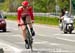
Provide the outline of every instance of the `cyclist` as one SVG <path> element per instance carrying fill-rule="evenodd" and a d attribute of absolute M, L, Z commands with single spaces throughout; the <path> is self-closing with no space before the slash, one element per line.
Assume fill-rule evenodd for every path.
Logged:
<path fill-rule="evenodd" d="M 34 18 L 33 13 L 32 6 L 29 6 L 29 2 L 27 1 L 23 1 L 22 3 L 22 7 L 21 5 L 17 10 L 17 15 L 18 25 L 21 29 L 22 31 L 22 35 L 26 44 L 27 44 L 26 35 L 26 29 L 23 21 L 22 18 L 26 16 L 26 22 L 32 23 L 30 25 L 29 23 L 29 26 L 33 37 L 35 34 L 35 33 L 33 29 L 32 24 L 33 22 L 34 24 Z"/>

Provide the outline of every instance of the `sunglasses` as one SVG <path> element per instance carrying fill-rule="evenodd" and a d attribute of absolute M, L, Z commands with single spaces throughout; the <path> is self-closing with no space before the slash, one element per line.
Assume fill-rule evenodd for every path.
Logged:
<path fill-rule="evenodd" d="M 29 6 L 23 6 L 23 8 L 27 8 Z"/>

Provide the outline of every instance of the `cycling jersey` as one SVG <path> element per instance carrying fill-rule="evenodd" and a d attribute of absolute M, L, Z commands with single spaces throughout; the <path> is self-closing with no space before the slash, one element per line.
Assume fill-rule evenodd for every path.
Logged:
<path fill-rule="evenodd" d="M 22 15 L 27 14 L 30 16 L 31 20 L 34 20 L 33 11 L 31 6 L 27 7 L 26 11 L 25 9 L 24 11 L 22 6 L 20 6 L 17 10 L 17 19 L 19 24 L 22 17 Z"/>

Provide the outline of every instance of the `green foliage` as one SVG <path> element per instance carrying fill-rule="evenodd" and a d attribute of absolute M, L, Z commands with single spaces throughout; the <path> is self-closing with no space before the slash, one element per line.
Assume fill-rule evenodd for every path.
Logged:
<path fill-rule="evenodd" d="M 32 5 L 34 9 L 35 12 L 45 12 L 43 13 L 48 12 L 55 12 L 56 0 L 27 0 L 31 3 L 29 4 Z M 23 0 L 5 0 L 5 2 L 4 3 L 0 3 L 0 9 L 4 10 L 5 11 L 9 11 L 13 12 L 17 10 L 17 9 L 21 4 L 22 1 L 25 1 Z M 69 8 L 69 0 L 64 0 L 64 2 L 61 1 L 63 0 L 57 0 L 57 4 L 60 6 L 60 10 L 61 9 L 65 7 L 67 7 L 68 10 Z M 74 5 L 74 4 L 73 3 L 73 5 Z M 74 0 L 74 1 L 75 1 L 75 0 Z"/>
<path fill-rule="evenodd" d="M 9 15 L 7 15 L 7 20 L 17 20 L 17 16 L 13 15 L 15 16 Z"/>
<path fill-rule="evenodd" d="M 36 18 L 35 16 L 35 23 L 43 24 L 54 25 L 58 25 L 59 21 L 57 17 L 41 17 L 37 16 Z"/>
<path fill-rule="evenodd" d="M 69 11 L 69 0 L 63 0 L 65 1 L 59 0 L 57 1 L 59 2 L 57 2 L 60 7 L 60 9 L 62 9 L 66 7 Z"/>
<path fill-rule="evenodd" d="M 0 2 L 4 2 L 6 0 L 0 0 Z"/>
<path fill-rule="evenodd" d="M 37 0 L 39 1 L 35 0 L 34 1 L 34 7 L 33 5 L 35 12 L 53 12 L 55 9 L 55 1 L 51 0 Z"/>
<path fill-rule="evenodd" d="M 8 11 L 8 2 L 7 1 L 9 0 L 5 0 L 5 2 L 1 3 L 0 4 L 0 10 Z"/>
<path fill-rule="evenodd" d="M 35 16 L 35 23 L 41 24 L 54 25 L 58 25 L 59 24 L 58 19 L 57 17 L 44 17 L 40 16 L 42 17 L 38 16 Z M 17 20 L 17 16 L 12 16 L 8 15 L 7 18 L 9 20 Z"/>
<path fill-rule="evenodd" d="M 72 0 L 72 14 L 75 15 L 75 0 Z"/>
<path fill-rule="evenodd" d="M 72 4 L 74 9 L 75 9 L 75 0 L 72 0 Z"/>

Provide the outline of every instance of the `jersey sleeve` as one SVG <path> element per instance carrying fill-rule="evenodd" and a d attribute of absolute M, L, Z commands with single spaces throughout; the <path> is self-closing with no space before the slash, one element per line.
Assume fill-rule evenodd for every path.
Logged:
<path fill-rule="evenodd" d="M 18 23 L 20 23 L 21 13 L 21 9 L 18 8 L 17 11 L 17 19 Z"/>
<path fill-rule="evenodd" d="M 29 13 L 31 17 L 32 20 L 34 20 L 33 11 L 32 7 L 29 7 Z"/>

